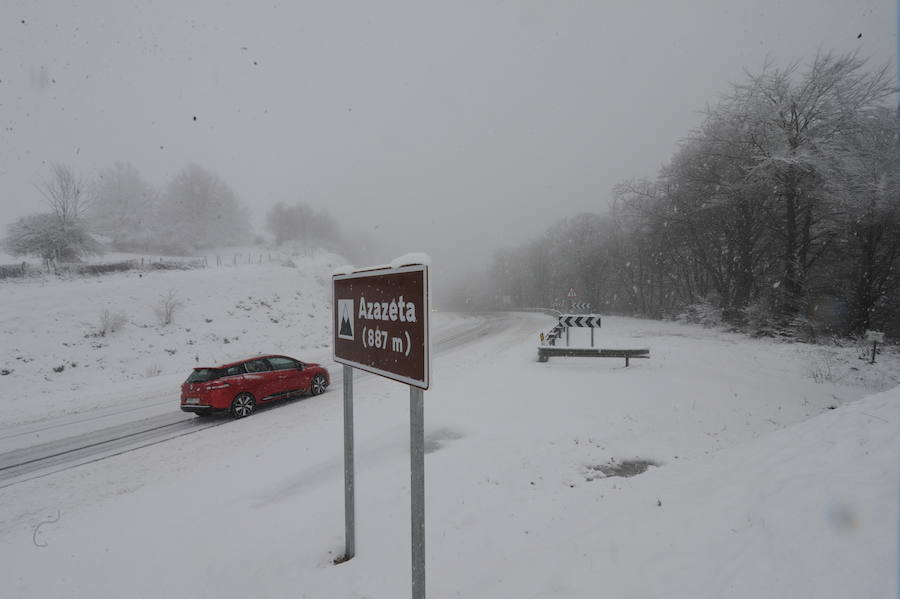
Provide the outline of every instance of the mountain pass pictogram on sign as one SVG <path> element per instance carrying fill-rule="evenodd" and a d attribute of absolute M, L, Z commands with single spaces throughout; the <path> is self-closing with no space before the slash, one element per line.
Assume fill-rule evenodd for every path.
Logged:
<path fill-rule="evenodd" d="M 339 324 L 338 337 L 342 339 L 354 340 L 354 313 L 353 309 L 354 299 L 337 299 L 339 319 Z"/>

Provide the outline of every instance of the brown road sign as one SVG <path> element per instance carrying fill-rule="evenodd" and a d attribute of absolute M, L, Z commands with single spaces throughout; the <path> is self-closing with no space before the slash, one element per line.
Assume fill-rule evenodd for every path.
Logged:
<path fill-rule="evenodd" d="M 422 389 L 429 389 L 430 370 L 428 270 L 426 265 L 419 264 L 393 268 L 366 270 L 333 276 L 333 336 L 334 358 L 336 362 L 365 370 Z"/>

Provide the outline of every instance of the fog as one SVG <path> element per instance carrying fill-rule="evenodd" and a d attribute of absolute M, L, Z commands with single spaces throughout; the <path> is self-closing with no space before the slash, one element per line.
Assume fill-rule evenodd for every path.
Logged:
<path fill-rule="evenodd" d="M 688 2 L 460 2 L 424 5 L 418 2 L 344 3 L 102 2 L 37 2 L 6 0 L 0 30 L 0 225 L 44 209 L 36 185 L 48 177 L 50 163 L 65 163 L 87 179 L 118 161 L 131 162 L 154 186 L 161 187 L 183 167 L 194 162 L 222 177 L 248 207 L 259 231 L 273 203 L 301 201 L 331 212 L 345 231 L 374 238 L 380 249 L 370 257 L 376 263 L 407 252 L 429 252 L 435 268 L 455 277 L 490 260 L 492 251 L 538 236 L 557 219 L 587 211 L 604 212 L 614 184 L 637 176 L 653 177 L 701 117 L 700 112 L 748 70 L 757 71 L 769 59 L 781 65 L 811 60 L 818 51 L 858 51 L 877 65 L 895 60 L 898 18 L 894 1 Z"/>

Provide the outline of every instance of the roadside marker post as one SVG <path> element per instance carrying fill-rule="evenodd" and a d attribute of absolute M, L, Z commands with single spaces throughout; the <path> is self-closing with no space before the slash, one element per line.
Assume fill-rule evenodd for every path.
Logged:
<path fill-rule="evenodd" d="M 865 332 L 867 341 L 871 341 L 873 345 L 872 348 L 872 355 L 870 363 L 874 364 L 876 360 L 877 347 L 878 343 L 884 343 L 884 332 L 881 332 L 872 330 L 868 330 Z"/>
<path fill-rule="evenodd" d="M 355 554 L 355 495 L 353 445 L 352 368 L 358 368 L 405 384 L 410 387 L 410 481 L 411 525 L 411 590 L 413 599 L 426 599 L 425 552 L 424 391 L 430 387 L 430 302 L 428 266 L 420 262 L 337 273 L 332 276 L 334 327 L 334 360 L 344 365 L 345 556 L 340 561 L 350 560 Z"/>

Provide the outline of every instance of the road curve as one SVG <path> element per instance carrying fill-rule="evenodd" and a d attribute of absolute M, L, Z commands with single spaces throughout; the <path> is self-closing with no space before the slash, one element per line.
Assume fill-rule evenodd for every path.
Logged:
<path fill-rule="evenodd" d="M 68 416 L 61 420 L 15 427 L 0 432 L 0 439 L 7 447 L 26 444 L 0 453 L 0 489 L 29 480 L 124 453 L 231 422 L 228 418 L 199 418 L 182 412 L 175 407 L 177 400 L 173 392 L 171 396 L 147 398 L 154 404 L 172 405 L 173 411 L 149 417 L 141 417 L 138 409 L 101 410 L 99 415 L 88 413 Z M 481 314 L 464 326 L 446 332 L 432 341 L 432 352 L 437 356 L 508 328 L 515 319 L 508 313 Z M 332 375 L 332 392 L 342 387 L 341 365 L 332 363 L 327 365 Z M 112 425 L 107 424 L 113 415 L 119 423 Z M 52 438 L 48 441 L 38 441 L 43 436 Z M 373 376 L 361 371 L 357 376 Z M 79 431 L 68 435 L 66 430 Z"/>

